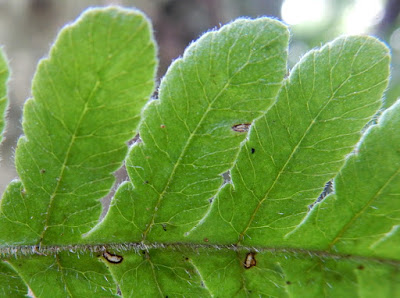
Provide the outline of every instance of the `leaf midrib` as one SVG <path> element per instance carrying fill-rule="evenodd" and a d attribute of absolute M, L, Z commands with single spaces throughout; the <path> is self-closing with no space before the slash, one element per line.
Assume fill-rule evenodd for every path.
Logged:
<path fill-rule="evenodd" d="M 267 253 L 284 254 L 292 255 L 297 258 L 301 255 L 307 257 L 311 257 L 340 260 L 367 261 L 394 266 L 400 268 L 400 259 L 395 259 L 378 256 L 369 256 L 357 254 L 343 253 L 337 253 L 327 250 L 319 250 L 288 247 L 258 246 L 237 246 L 234 244 L 212 244 L 181 242 L 173 242 L 167 243 L 149 242 L 145 243 L 141 242 L 124 242 L 122 243 L 109 243 L 89 244 L 53 245 L 49 246 L 43 245 L 10 245 L 0 246 L 0 252 L 5 258 L 12 257 L 35 255 L 52 256 L 62 252 L 77 253 L 94 253 L 107 251 L 134 252 L 154 250 L 168 250 L 183 251 L 186 249 L 196 251 L 200 250 L 232 252 L 248 252 Z"/>

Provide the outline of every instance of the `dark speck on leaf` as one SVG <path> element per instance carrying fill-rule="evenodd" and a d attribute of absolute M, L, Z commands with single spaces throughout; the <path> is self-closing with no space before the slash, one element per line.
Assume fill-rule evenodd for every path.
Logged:
<path fill-rule="evenodd" d="M 162 224 L 162 227 L 164 231 L 167 231 L 166 225 L 164 224 Z"/>
<path fill-rule="evenodd" d="M 357 268 L 357 269 L 362 270 L 366 269 L 365 268 L 363 265 L 359 265 Z"/>
<path fill-rule="evenodd" d="M 290 281 L 286 281 L 287 286 L 288 285 L 291 285 L 291 282 Z"/>
<path fill-rule="evenodd" d="M 40 172 L 42 174 L 43 174 L 47 171 L 45 169 L 41 169 Z"/>
<path fill-rule="evenodd" d="M 251 153 L 254 154 L 255 152 L 255 148 L 251 148 Z"/>

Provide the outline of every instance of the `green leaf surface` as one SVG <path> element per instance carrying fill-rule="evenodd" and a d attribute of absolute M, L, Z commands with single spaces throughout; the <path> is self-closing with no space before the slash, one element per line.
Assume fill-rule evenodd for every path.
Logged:
<path fill-rule="evenodd" d="M 14 271 L 10 265 L 3 261 L 0 264 L 0 270 L 1 274 L 0 283 L 0 295 L 3 297 L 26 297 L 28 290 L 26 285 L 20 277 L 16 271 Z"/>
<path fill-rule="evenodd" d="M 135 296 L 140 297 L 176 297 L 180 296 L 199 297 L 205 297 L 209 296 L 209 292 L 205 287 L 197 270 L 192 264 L 188 252 L 179 251 L 169 250 L 142 250 L 137 253 L 124 253 L 124 262 L 120 265 L 108 263 L 109 268 L 120 288 L 121 292 L 124 297 L 131 297 Z"/>
<path fill-rule="evenodd" d="M 240 19 L 205 34 L 189 46 L 182 57 L 174 62 L 161 82 L 158 99 L 149 99 L 154 87 L 156 48 L 148 21 L 140 12 L 113 7 L 89 10 L 74 23 L 62 29 L 48 57 L 40 62 L 33 83 L 33 96 L 25 105 L 23 123 L 25 136 L 20 138 L 16 152 L 16 163 L 20 180 L 12 181 L 3 195 L 0 212 L 1 296 L 8 297 L 366 297 L 400 297 L 400 226 L 399 222 L 400 102 L 381 114 L 377 113 L 382 104 L 382 95 L 388 83 L 390 55 L 386 46 L 374 38 L 362 36 L 341 37 L 305 55 L 285 79 L 289 32 L 284 24 L 268 18 Z M 129 179 L 118 186 L 106 217 L 99 223 L 101 208 L 100 199 L 108 194 L 114 182 L 113 172 L 121 166 L 124 159 Z M 323 193 L 325 183 L 333 180 L 333 193 Z M 128 151 L 126 143 L 136 135 L 135 141 Z"/>
<path fill-rule="evenodd" d="M 208 215 L 194 231 L 191 239 L 197 240 L 206 238 L 212 243 L 234 243 L 250 245 L 269 245 L 286 246 L 282 238 L 297 226 L 321 192 L 325 183 L 334 177 L 361 136 L 360 131 L 368 122 L 380 107 L 382 92 L 386 88 L 389 71 L 388 65 L 389 57 L 387 48 L 377 40 L 367 37 L 345 37 L 338 39 L 318 50 L 311 51 L 297 64 L 284 84 L 276 104 L 262 117 L 256 121 L 232 171 L 232 183 L 225 185 L 218 194 Z"/>
<path fill-rule="evenodd" d="M 205 284 L 214 297 L 244 297 L 248 296 L 257 297 L 357 297 L 358 289 L 353 285 L 357 283 L 356 273 L 360 262 L 352 260 L 345 260 L 338 262 L 330 257 L 311 255 L 299 252 L 260 252 L 255 254 L 256 265 L 248 269 L 242 265 L 248 253 L 231 251 L 231 253 L 217 252 L 211 255 L 201 254 L 194 256 L 195 263 L 205 280 Z"/>
<path fill-rule="evenodd" d="M 9 74 L 9 69 L 6 58 L 2 49 L 0 49 L 0 143 L 2 142 L 4 130 L 5 128 L 5 123 L 6 109 L 8 104 L 7 93 L 7 85 Z"/>
<path fill-rule="evenodd" d="M 0 228 L 1 243 L 47 244 L 79 242 L 82 233 L 86 232 L 97 223 L 102 208 L 99 199 L 107 194 L 115 180 L 112 174 L 122 163 L 127 151 L 126 141 L 133 137 L 140 118 L 141 107 L 146 103 L 153 89 L 156 62 L 155 49 L 150 26 L 146 18 L 139 12 L 111 8 L 105 13 L 101 10 L 88 10 L 78 21 L 62 29 L 47 59 L 41 60 L 34 78 L 32 89 L 33 96 L 25 105 L 23 119 L 24 136 L 19 139 L 16 155 L 16 167 L 22 182 L 12 182 L 8 188 L 1 203 Z"/>
<path fill-rule="evenodd" d="M 315 206 L 312 211 L 304 220 L 291 234 L 289 238 L 292 245 L 316 249 L 322 249 L 345 253 L 354 253 L 360 255 L 400 260 L 399 248 L 400 206 L 400 157 L 399 153 L 400 143 L 399 131 L 400 127 L 400 104 L 397 103 L 382 115 L 378 125 L 371 127 L 366 134 L 363 140 L 334 181 L 335 189 L 335 194 L 329 196 Z"/>
<path fill-rule="evenodd" d="M 223 181 L 222 173 L 230 169 L 238 153 L 240 143 L 246 136 L 246 127 L 257 117 L 261 116 L 274 101 L 286 71 L 286 63 L 288 35 L 287 28 L 278 22 L 267 18 L 262 18 L 255 20 L 239 20 L 223 27 L 218 31 L 207 33 L 189 47 L 182 58 L 174 62 L 160 85 L 159 100 L 151 102 L 145 111 L 140 129 L 141 142 L 133 147 L 127 160 L 127 170 L 134 187 L 123 184 L 112 202 L 110 211 L 102 224 L 92 232 L 90 239 L 99 243 L 108 239 L 116 241 L 138 241 L 143 240 L 170 241 L 177 240 L 203 217 L 210 204 L 209 199 L 217 192 Z"/>
<path fill-rule="evenodd" d="M 117 250 L 109 249 L 105 258 L 104 252 L 86 253 L 76 253 L 84 247 L 73 248 L 68 252 L 61 252 L 54 256 L 21 256 L 8 262 L 17 270 L 36 297 L 47 297 L 46 293 L 52 293 L 53 297 L 113 297 L 119 294 L 125 297 L 174 297 L 178 296 L 199 297 L 264 297 L 301 297 L 305 296 L 316 297 L 397 297 L 400 293 L 398 267 L 392 263 L 379 260 L 348 255 L 343 255 L 320 251 L 266 249 L 256 252 L 254 248 L 247 247 L 242 250 L 232 247 L 175 244 L 167 246 L 159 246 L 155 248 L 136 245 Z M 250 252 L 254 255 L 255 265 L 249 268 L 244 265 Z M 123 259 L 120 263 L 109 262 L 114 256 Z"/>
<path fill-rule="evenodd" d="M 89 253 L 79 254 L 79 258 L 75 253 L 67 252 L 60 252 L 53 256 L 46 257 L 35 255 L 27 257 L 9 260 L 8 262 L 16 269 L 24 282 L 28 284 L 35 297 L 49 297 L 49 292 L 54 297 L 86 297 L 90 296 L 105 297 L 118 297 L 116 285 L 112 281 L 112 276 L 103 263 L 98 261 L 95 255 Z"/>

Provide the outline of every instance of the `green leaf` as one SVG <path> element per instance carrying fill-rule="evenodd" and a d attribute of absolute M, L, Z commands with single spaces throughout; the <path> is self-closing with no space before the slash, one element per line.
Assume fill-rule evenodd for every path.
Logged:
<path fill-rule="evenodd" d="M 127 169 L 134 186 L 124 184 L 120 188 L 112 203 L 110 211 L 100 226 L 92 232 L 90 239 L 97 242 L 110 240 L 117 241 L 180 241 L 183 234 L 202 218 L 210 205 L 209 200 L 219 189 L 223 181 L 221 174 L 231 168 L 238 153 L 240 143 L 245 139 L 247 126 L 273 103 L 286 70 L 286 63 L 288 35 L 287 28 L 277 21 L 265 18 L 254 20 L 238 20 L 214 32 L 207 33 L 187 49 L 182 59 L 175 61 L 162 81 L 158 101 L 152 101 L 145 111 L 140 129 L 140 136 L 143 141 L 133 147 L 127 160 Z"/>
<path fill-rule="evenodd" d="M 192 264 L 188 256 L 189 254 L 185 254 L 181 251 L 176 251 L 169 249 L 164 250 L 152 250 L 148 251 L 144 250 L 132 253 L 124 253 L 124 261 L 119 265 L 108 262 L 108 266 L 116 282 L 120 288 L 122 296 L 127 297 L 137 296 L 138 297 L 174 297 L 178 296 L 205 297 L 209 296 L 209 293 L 202 282 L 197 270 Z"/>
<path fill-rule="evenodd" d="M 382 91 L 386 88 L 389 71 L 388 65 L 389 57 L 387 48 L 377 40 L 369 37 L 344 37 L 336 40 L 320 49 L 309 52 L 295 67 L 286 81 L 278 97 L 277 103 L 262 117 L 256 121 L 232 171 L 232 183 L 225 185 L 219 193 L 208 215 L 194 232 L 191 238 L 196 240 L 206 238 L 212 243 L 233 243 L 249 245 L 286 245 L 282 238 L 300 222 L 323 189 L 324 184 L 334 177 L 360 138 L 360 131 L 377 111 L 381 104 Z"/>
<path fill-rule="evenodd" d="M 7 85 L 9 74 L 9 70 L 6 58 L 4 54 L 2 49 L 0 49 L 0 143 L 2 142 L 4 129 L 5 127 L 5 119 L 6 109 L 8 104 L 7 95 Z"/>
<path fill-rule="evenodd" d="M 2 297 L 25 297 L 28 290 L 26 285 L 20 277 L 12 268 L 9 264 L 2 262 L 0 265 L 1 278 L 0 281 L 0 293 Z"/>
<path fill-rule="evenodd" d="M 321 256 L 312 256 L 297 252 L 264 251 L 255 254 L 256 263 L 254 267 L 247 269 L 242 265 L 248 252 L 239 252 L 231 251 L 230 253 L 218 251 L 210 255 L 204 254 L 194 255 L 194 263 L 205 279 L 205 283 L 212 294 L 217 297 L 244 297 L 248 296 L 261 297 L 319 297 L 323 296 L 334 297 L 357 296 L 357 289 L 353 286 L 356 282 L 356 277 L 352 271 L 358 266 L 357 262 L 350 260 L 343 260 L 339 262 L 330 258 L 321 258 Z"/>
<path fill-rule="evenodd" d="M 21 180 L 12 181 L 3 196 L 0 215 L 1 295 L 11 297 L 136 297 L 261 297 L 400 297 L 399 166 L 400 101 L 382 114 L 377 113 L 388 81 L 390 55 L 385 45 L 371 37 L 360 36 L 342 37 L 304 56 L 285 80 L 288 36 L 287 26 L 269 18 L 241 19 L 206 34 L 190 45 L 183 56 L 174 62 L 161 82 L 158 99 L 148 100 L 153 89 L 156 60 L 151 28 L 145 17 L 136 11 L 112 7 L 87 11 L 73 24 L 62 30 L 47 59 L 41 61 L 33 83 L 33 96 L 25 105 L 23 125 L 25 136 L 20 139 L 16 153 L 16 164 Z M 124 159 L 130 180 L 118 186 L 106 217 L 98 224 L 101 208 L 99 199 L 108 193 L 114 182 L 112 173 L 122 165 Z M 333 193 L 326 196 L 324 184 L 333 180 Z M 127 150 L 126 142 L 138 133 L 134 144 Z"/>
<path fill-rule="evenodd" d="M 140 118 L 141 109 L 153 90 L 156 61 L 154 44 L 149 23 L 140 12 L 111 8 L 106 11 L 96 9 L 85 12 L 78 21 L 62 30 L 50 52 L 49 58 L 41 60 L 34 78 L 32 89 L 33 97 L 26 102 L 23 117 L 24 136 L 19 139 L 16 155 L 16 167 L 21 180 L 10 183 L 1 202 L 0 229 L 0 241 L 4 244 L 28 244 L 75 243 L 81 239 L 81 234 L 86 232 L 97 223 L 102 208 L 99 199 L 108 193 L 115 180 L 111 172 L 119 168 L 127 152 L 126 141 L 133 137 Z"/>
<path fill-rule="evenodd" d="M 117 287 L 111 282 L 113 278 L 103 263 L 98 261 L 95 255 L 88 253 L 79 253 L 79 257 L 75 254 L 68 252 L 60 252 L 55 255 L 50 257 L 46 257 L 35 255 L 23 258 L 12 259 L 8 261 L 18 272 L 23 281 L 29 285 L 29 287 L 36 297 L 48 297 L 50 292 L 52 297 L 118 297 L 117 292 Z"/>
<path fill-rule="evenodd" d="M 400 157 L 399 153 L 400 139 L 398 132 L 400 128 L 400 102 L 398 102 L 383 114 L 378 125 L 371 127 L 366 134 L 363 140 L 334 181 L 335 193 L 329 196 L 315 206 L 312 211 L 296 229 L 291 233 L 289 238 L 293 245 L 307 248 L 328 250 L 343 253 L 354 253 L 359 255 L 400 260 L 399 242 L 400 238 L 400 205 L 399 201 L 400 191 Z"/>

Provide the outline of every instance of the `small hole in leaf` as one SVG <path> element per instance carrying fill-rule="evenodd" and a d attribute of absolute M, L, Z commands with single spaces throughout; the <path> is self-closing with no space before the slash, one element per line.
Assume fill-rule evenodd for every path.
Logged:
<path fill-rule="evenodd" d="M 121 263 L 123 261 L 123 257 L 115 254 L 112 254 L 106 251 L 104 251 L 103 254 L 103 256 L 108 262 L 116 264 Z"/>
<path fill-rule="evenodd" d="M 243 264 L 245 269 L 249 269 L 257 265 L 255 264 L 257 263 L 255 257 L 256 253 L 252 252 L 251 252 L 247 253 L 247 254 Z"/>
<path fill-rule="evenodd" d="M 242 133 L 247 132 L 248 132 L 249 129 L 251 125 L 250 123 L 244 123 L 242 124 L 237 124 L 232 126 L 232 130 L 238 132 Z"/>

